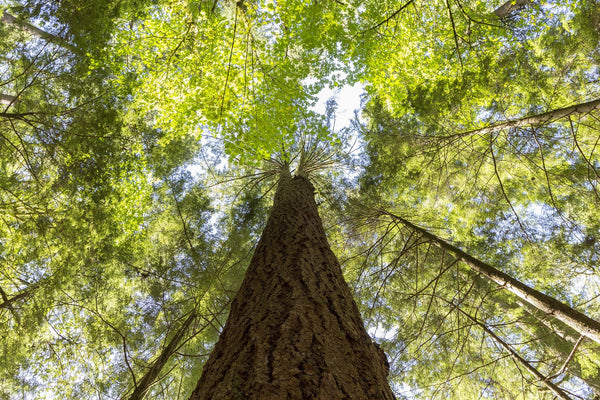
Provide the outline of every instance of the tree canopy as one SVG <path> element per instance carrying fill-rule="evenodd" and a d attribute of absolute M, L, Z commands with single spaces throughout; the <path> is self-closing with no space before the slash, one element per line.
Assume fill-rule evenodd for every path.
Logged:
<path fill-rule="evenodd" d="M 310 169 L 326 231 L 370 334 L 388 355 L 391 386 L 398 398 L 438 398 L 593 399 L 600 395 L 600 344 L 589 332 L 515 294 L 509 281 L 494 280 L 475 265 L 480 262 L 594 321 L 600 320 L 600 8 L 598 0 L 490 2 L 475 0 L 396 1 L 350 0 L 170 0 L 70 1 L 1 0 L 0 16 L 0 399 L 82 398 L 117 399 L 188 399 L 218 337 L 267 219 L 277 178 L 272 164 L 301 164 Z M 361 108 L 352 121 L 339 129 L 336 99 L 322 99 L 323 90 L 352 86 L 363 88 Z M 314 105 L 326 100 L 324 112 Z"/>

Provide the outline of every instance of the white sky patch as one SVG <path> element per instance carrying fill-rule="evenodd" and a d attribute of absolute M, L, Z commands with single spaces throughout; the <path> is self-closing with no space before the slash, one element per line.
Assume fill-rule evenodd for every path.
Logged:
<path fill-rule="evenodd" d="M 334 88 L 326 87 L 317 94 L 318 100 L 316 104 L 310 109 L 321 114 L 325 114 L 326 106 L 326 102 L 333 97 L 336 101 L 338 105 L 335 114 L 335 122 L 334 131 L 338 131 L 344 128 L 349 127 L 352 120 L 355 116 L 355 111 L 361 109 L 361 96 L 364 92 L 363 84 L 357 83 L 353 85 L 345 85 L 338 88 Z"/>
<path fill-rule="evenodd" d="M 385 340 L 394 340 L 398 332 L 398 327 L 394 326 L 389 329 L 387 329 L 380 324 L 377 324 L 377 326 L 373 326 L 368 329 L 368 334 L 374 339 L 378 341 Z"/>
<path fill-rule="evenodd" d="M 359 83 L 352 85 L 347 84 L 336 88 L 326 87 L 319 92 L 317 96 L 318 99 L 316 103 L 311 109 L 316 112 L 325 115 L 327 101 L 332 98 L 336 101 L 337 105 L 330 128 L 332 132 L 337 133 L 347 130 L 343 133 L 344 139 L 343 151 L 356 161 L 356 165 L 344 168 L 344 178 L 356 181 L 361 171 L 361 170 L 355 166 L 360 164 L 359 161 L 363 152 L 364 144 L 361 136 L 357 130 L 349 129 L 352 125 L 352 121 L 358 116 L 360 121 L 360 110 L 362 110 L 362 98 L 365 92 L 364 86 Z"/>

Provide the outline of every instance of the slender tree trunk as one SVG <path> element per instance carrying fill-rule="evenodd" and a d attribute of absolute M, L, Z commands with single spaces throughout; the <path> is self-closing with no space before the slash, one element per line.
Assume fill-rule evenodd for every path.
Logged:
<path fill-rule="evenodd" d="M 9 25 L 17 27 L 25 31 L 34 36 L 41 38 L 45 40 L 56 44 L 66 49 L 70 50 L 74 52 L 77 50 L 77 47 L 69 43 L 64 39 L 60 37 L 47 32 L 35 26 L 20 20 L 14 16 L 5 11 L 0 19 L 0 21 Z"/>
<path fill-rule="evenodd" d="M 550 315 L 566 324 L 581 334 L 600 344 L 600 323 L 580 312 L 559 301 L 528 286 L 486 263 L 471 256 L 427 231 L 396 215 L 390 213 L 381 209 L 382 214 L 387 215 L 401 223 L 410 229 L 420 234 L 444 250 L 463 262 L 475 271 L 479 272 L 483 276 L 508 290 L 523 300 L 540 310 Z"/>
<path fill-rule="evenodd" d="M 545 386 L 558 397 L 564 400 L 573 400 L 562 389 L 552 382 L 549 378 L 545 376 L 539 371 L 529 362 L 522 357 L 507 343 L 498 336 L 483 323 L 464 311 L 454 303 L 450 302 L 460 312 L 486 332 L 488 335 L 510 354 L 513 358 L 533 375 Z"/>
<path fill-rule="evenodd" d="M 499 19 L 504 19 L 512 13 L 522 8 L 531 1 L 529 0 L 509 0 L 495 10 L 494 13 Z"/>
<path fill-rule="evenodd" d="M 563 361 L 570 360 L 565 365 L 565 369 L 582 380 L 595 391 L 600 390 L 600 372 L 593 375 L 584 373 L 578 360 L 574 356 L 574 352 L 581 343 L 581 339 L 586 337 L 584 336 L 576 337 L 557 326 L 555 322 L 550 321 L 545 313 L 525 302 L 518 301 L 516 304 L 510 304 L 500 301 L 498 305 L 506 312 L 511 312 L 515 308 L 519 307 L 538 322 L 536 327 L 529 323 L 516 321 L 516 324 L 533 339 L 537 338 L 543 345 L 551 355 Z M 546 330 L 548 333 L 541 333 Z"/>
<path fill-rule="evenodd" d="M 32 296 L 35 292 L 40 286 L 40 282 L 39 282 L 28 285 L 30 286 L 23 289 L 17 294 L 13 295 L 12 297 L 8 297 L 5 291 L 0 287 L 0 297 L 3 301 L 0 304 L 0 309 L 7 308 L 11 308 L 15 303 Z"/>
<path fill-rule="evenodd" d="M 525 310 L 527 314 L 531 315 L 534 319 L 538 321 L 540 326 L 543 326 L 551 332 L 556 337 L 560 339 L 573 345 L 578 341 L 579 337 L 567 331 L 563 325 L 562 329 L 555 321 L 548 318 L 548 314 L 540 312 L 540 310 L 526 302 L 518 301 L 515 304 Z"/>
<path fill-rule="evenodd" d="M 470 136 L 478 134 L 481 135 L 497 131 L 502 129 L 526 127 L 527 126 L 535 126 L 555 121 L 562 118 L 575 114 L 586 114 L 597 109 L 600 109 L 600 99 L 592 101 L 554 110 L 536 115 L 513 119 L 508 120 L 504 122 L 493 124 L 484 128 L 476 129 L 447 136 L 448 138 Z"/>
<path fill-rule="evenodd" d="M 339 263 L 329 247 L 314 199 L 314 188 L 306 177 L 299 176 L 293 177 L 284 171 L 281 175 L 272 210 L 243 282 L 233 302 L 227 322 L 190 399 L 258 399 L 262 400 L 277 399 L 395 399 L 386 379 L 388 371 L 386 356 L 367 334 L 350 290 L 343 277 Z"/>
<path fill-rule="evenodd" d="M 10 105 L 15 103 L 16 101 L 17 103 L 17 98 L 14 96 L 2 93 L 0 93 L 0 104 L 5 105 Z"/>
<path fill-rule="evenodd" d="M 138 383 L 137 382 L 133 393 L 128 398 L 128 400 L 142 400 L 148 391 L 158 378 L 160 373 L 165 365 L 173 354 L 178 348 L 181 341 L 185 336 L 190 327 L 197 317 L 196 311 L 193 311 L 172 338 L 167 345 L 156 359 L 150 368 Z"/>

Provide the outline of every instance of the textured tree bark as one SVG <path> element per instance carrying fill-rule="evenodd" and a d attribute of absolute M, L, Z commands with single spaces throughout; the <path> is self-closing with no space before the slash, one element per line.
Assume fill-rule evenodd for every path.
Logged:
<path fill-rule="evenodd" d="M 270 216 L 240 289 L 235 297 L 226 325 L 189 400 L 216 399 L 395 399 L 387 381 L 388 366 L 385 354 L 368 336 L 350 290 L 344 279 L 338 261 L 329 247 L 314 199 L 314 188 L 307 178 L 299 176 L 292 178 L 288 172 L 281 177 Z"/>

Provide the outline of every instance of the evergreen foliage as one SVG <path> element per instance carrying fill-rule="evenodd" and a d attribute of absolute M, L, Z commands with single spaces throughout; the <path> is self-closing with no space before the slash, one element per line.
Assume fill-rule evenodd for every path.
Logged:
<path fill-rule="evenodd" d="M 0 399 L 37 398 L 188 398 L 218 337 L 267 219 L 280 167 L 290 166 L 315 184 L 321 217 L 370 334 L 388 354 L 391 384 L 398 398 L 569 398 L 593 399 L 600 395 L 600 345 L 470 268 L 463 260 L 435 244 L 421 229 L 596 320 L 600 320 L 600 110 L 582 106 L 600 99 L 600 4 L 597 0 L 525 2 L 501 18 L 494 13 L 504 2 L 445 0 L 430 1 L 184 0 L 68 1 L 0 0 L 0 253 Z M 335 103 L 330 101 L 324 116 L 313 108 L 320 90 L 358 83 L 365 87 L 364 108 L 351 127 L 335 131 Z M 578 104 L 571 113 L 551 113 Z"/>

